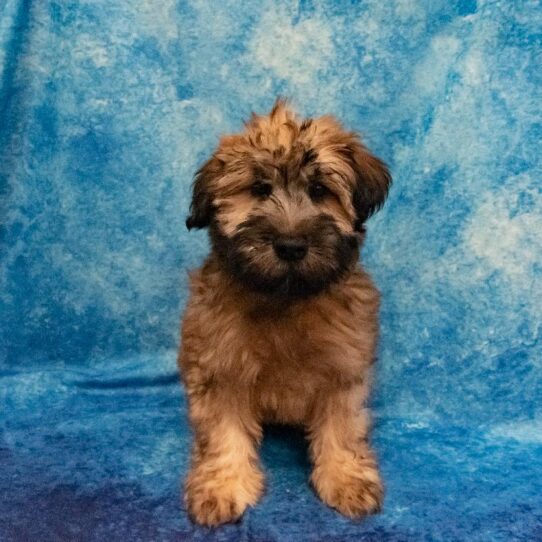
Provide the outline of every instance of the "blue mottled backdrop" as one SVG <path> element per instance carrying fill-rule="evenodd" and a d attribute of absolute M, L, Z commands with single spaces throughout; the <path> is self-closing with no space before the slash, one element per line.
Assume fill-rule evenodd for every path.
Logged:
<path fill-rule="evenodd" d="M 0 540 L 276 540 L 503 541 L 542 540 L 542 5 L 540 1 L 440 0 L 348 1 L 1 0 L 0 37 Z M 291 96 L 303 114 L 332 113 L 364 134 L 368 145 L 391 165 L 395 182 L 386 208 L 369 223 L 369 238 L 363 257 L 384 295 L 374 437 L 388 491 L 383 514 L 354 524 L 321 505 L 306 483 L 309 468 L 301 435 L 273 428 L 267 433 L 261 454 L 269 476 L 265 499 L 238 524 L 213 531 L 192 527 L 180 503 L 180 480 L 187 467 L 190 436 L 175 366 L 179 315 L 186 297 L 186 270 L 199 264 L 209 248 L 205 233 L 187 234 L 184 225 L 193 173 L 223 133 L 238 129 L 251 110 L 266 111 L 278 93 Z"/>

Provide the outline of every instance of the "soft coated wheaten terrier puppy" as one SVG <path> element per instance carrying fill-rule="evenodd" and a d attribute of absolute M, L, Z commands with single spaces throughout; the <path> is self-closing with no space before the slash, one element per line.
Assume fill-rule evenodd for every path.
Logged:
<path fill-rule="evenodd" d="M 222 138 L 213 156 L 200 168 L 195 179 L 188 228 L 209 228 L 212 250 L 203 267 L 191 275 L 191 295 L 184 317 L 179 361 L 188 399 L 194 441 L 191 469 L 186 480 L 185 503 L 193 520 L 209 526 L 238 519 L 247 507 L 256 504 L 264 488 L 264 476 L 258 462 L 258 445 L 262 436 L 262 423 L 270 422 L 302 425 L 306 430 L 313 467 L 311 482 L 323 502 L 352 518 L 378 511 L 384 495 L 375 457 L 367 441 L 367 416 L 362 407 L 368 395 L 378 329 L 379 293 L 357 260 L 364 237 L 364 222 L 385 200 L 391 180 L 385 164 L 369 152 L 355 133 L 346 130 L 331 116 L 300 121 L 283 100 L 278 100 L 268 116 L 253 115 L 242 133 Z"/>

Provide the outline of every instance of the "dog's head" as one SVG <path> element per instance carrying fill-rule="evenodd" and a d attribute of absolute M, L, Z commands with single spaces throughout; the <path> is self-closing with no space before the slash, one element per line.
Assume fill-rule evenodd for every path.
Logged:
<path fill-rule="evenodd" d="M 291 296 L 306 296 L 319 292 L 342 277 L 357 260 L 364 232 L 364 223 L 384 202 L 392 179 L 385 164 L 369 152 L 354 132 L 345 131 L 338 121 L 330 116 L 300 121 L 283 100 L 278 100 L 268 116 L 253 115 L 242 134 L 223 137 L 215 153 L 197 172 L 193 188 L 193 196 L 187 228 L 201 228 L 209 226 L 214 250 L 228 270 L 247 287 L 272 295 Z"/>

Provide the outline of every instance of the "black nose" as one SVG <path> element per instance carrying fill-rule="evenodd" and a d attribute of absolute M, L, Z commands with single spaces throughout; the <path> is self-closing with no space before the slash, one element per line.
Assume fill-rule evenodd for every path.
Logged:
<path fill-rule="evenodd" d="M 275 252 L 280 259 L 287 261 L 298 261 L 304 258 L 307 252 L 307 243 L 303 239 L 287 237 L 281 237 L 274 240 L 273 245 Z"/>

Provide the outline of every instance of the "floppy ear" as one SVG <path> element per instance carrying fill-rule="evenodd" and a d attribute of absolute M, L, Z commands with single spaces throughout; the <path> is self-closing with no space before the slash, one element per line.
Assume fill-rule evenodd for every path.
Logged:
<path fill-rule="evenodd" d="M 377 211 L 381 208 L 387 196 L 392 180 L 391 175 L 386 164 L 381 160 L 375 156 L 359 141 L 355 140 L 350 143 L 349 148 L 353 168 L 356 176 L 355 183 L 355 188 L 353 194 L 353 204 L 357 215 L 357 219 L 355 229 L 361 230 L 365 221 Z"/>
<path fill-rule="evenodd" d="M 223 165 L 222 162 L 213 156 L 197 172 L 193 184 L 193 192 L 192 201 L 190 207 L 190 214 L 186 221 L 186 225 L 189 230 L 193 228 L 204 228 L 209 226 L 212 216 L 214 210 L 213 205 L 212 196 L 210 192 L 210 184 L 213 178 L 220 174 Z"/>

